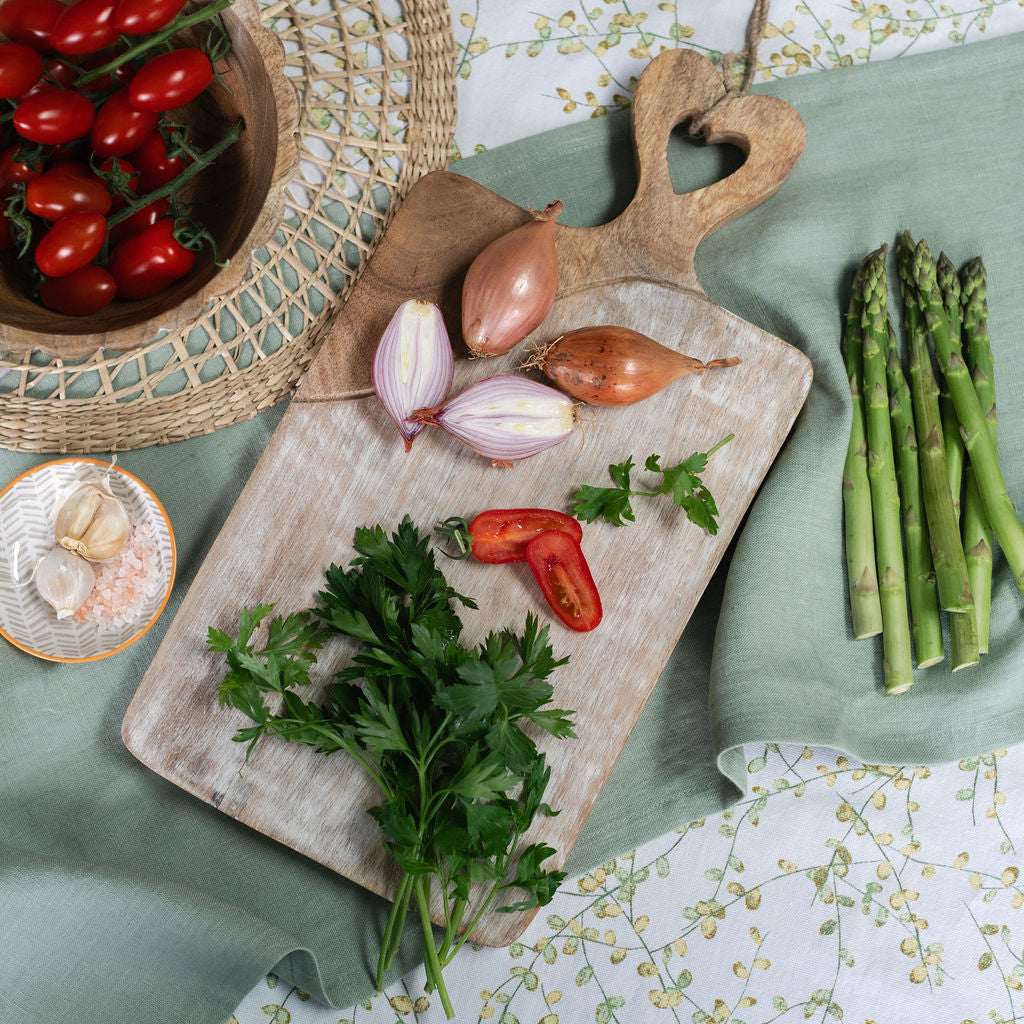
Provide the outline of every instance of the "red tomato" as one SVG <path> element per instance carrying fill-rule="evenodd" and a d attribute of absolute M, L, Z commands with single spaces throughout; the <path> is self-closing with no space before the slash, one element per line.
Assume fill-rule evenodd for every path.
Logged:
<path fill-rule="evenodd" d="M 89 263 L 101 249 L 107 233 L 106 220 L 101 214 L 86 212 L 76 212 L 64 216 L 53 225 L 40 240 L 35 253 L 35 261 L 42 273 L 50 277 L 64 277 Z"/>
<path fill-rule="evenodd" d="M 20 96 L 36 84 L 43 72 L 43 61 L 38 51 L 26 45 L 13 43 L 0 43 L 0 98 L 12 98 Z"/>
<path fill-rule="evenodd" d="M 156 294 L 190 272 L 194 266 L 196 257 L 194 251 L 184 248 L 174 237 L 174 219 L 166 218 L 158 221 L 141 233 L 125 240 L 116 246 L 110 256 L 108 268 L 114 277 L 119 297 L 127 299 L 144 299 Z"/>
<path fill-rule="evenodd" d="M 114 43 L 120 35 L 113 18 L 117 0 L 74 0 L 62 13 L 52 30 L 50 43 L 52 47 L 62 53 L 79 55 L 93 53 Z"/>
<path fill-rule="evenodd" d="M 527 544 L 526 559 L 549 605 L 562 622 L 576 631 L 590 631 L 600 623 L 603 614 L 599 594 L 578 542 L 573 536 L 560 530 L 548 530 L 538 534 Z"/>
<path fill-rule="evenodd" d="M 40 287 L 40 299 L 47 308 L 70 316 L 88 316 L 106 307 L 116 295 L 116 286 L 113 276 L 105 269 L 95 264 L 88 264 L 64 277 L 46 279 Z"/>
<path fill-rule="evenodd" d="M 145 34 L 163 27 L 171 22 L 185 5 L 186 0 L 120 0 L 114 18 L 118 31 L 130 35 Z"/>
<path fill-rule="evenodd" d="M 15 157 L 21 147 L 16 144 L 5 149 L 0 155 L 0 190 L 11 184 L 30 181 L 43 173 L 43 164 L 41 160 L 33 167 L 28 164 L 16 161 Z"/>
<path fill-rule="evenodd" d="M 579 542 L 582 538 L 582 528 L 577 520 L 561 512 L 543 509 L 495 509 L 481 513 L 469 524 L 468 531 L 472 539 L 471 552 L 478 561 L 494 564 L 525 561 L 527 543 L 544 530 L 560 530 L 569 534 Z"/>
<path fill-rule="evenodd" d="M 78 75 L 78 70 L 57 58 L 50 58 L 45 61 L 41 75 L 37 82 L 27 91 L 18 97 L 19 101 L 23 101 L 37 94 L 51 90 L 56 87 L 65 88 L 70 87 L 71 83 Z"/>
<path fill-rule="evenodd" d="M 126 239 L 141 233 L 165 216 L 169 209 L 170 204 L 168 198 L 161 198 L 146 206 L 110 228 L 109 237 L 110 245 L 113 246 Z"/>
<path fill-rule="evenodd" d="M 83 212 L 105 215 L 111 208 L 111 197 L 105 186 L 101 182 L 88 178 L 70 176 L 65 174 L 49 172 L 30 182 L 26 190 L 26 208 L 32 213 L 49 221 L 56 221 L 69 214 Z"/>
<path fill-rule="evenodd" d="M 202 50 L 191 48 L 170 51 L 153 58 L 136 73 L 129 86 L 129 93 L 132 104 L 141 109 L 156 112 L 160 112 L 183 106 L 198 96 L 212 80 L 212 67 L 208 57 Z"/>
<path fill-rule="evenodd" d="M 65 8 L 61 0 L 6 0 L 0 7 L 0 33 L 12 42 L 27 45 L 41 51 L 51 49 L 50 37 L 53 29 Z"/>
<path fill-rule="evenodd" d="M 14 126 L 22 137 L 34 142 L 57 145 L 75 140 L 88 133 L 93 124 L 95 113 L 92 103 L 84 96 L 69 90 L 52 89 L 33 96 L 19 103 L 14 114 Z"/>
<path fill-rule="evenodd" d="M 177 177 L 192 160 L 186 157 L 168 157 L 167 152 L 167 144 L 160 132 L 154 132 L 139 149 L 130 154 L 131 159 L 139 170 L 140 174 L 139 185 L 139 192 L 142 196 L 153 191 Z"/>
<path fill-rule="evenodd" d="M 90 137 L 93 150 L 98 157 L 124 156 L 141 145 L 155 130 L 158 120 L 157 113 L 137 109 L 129 99 L 128 86 L 117 91 L 103 105 L 96 116 Z"/>

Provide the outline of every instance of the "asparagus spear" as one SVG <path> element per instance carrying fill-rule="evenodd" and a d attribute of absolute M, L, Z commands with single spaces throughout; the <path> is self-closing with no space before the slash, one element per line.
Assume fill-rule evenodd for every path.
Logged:
<path fill-rule="evenodd" d="M 890 413 L 896 442 L 898 478 L 905 540 L 907 578 L 916 664 L 920 669 L 943 661 L 944 651 L 940 618 L 935 589 L 927 527 L 923 510 L 917 443 L 910 392 L 899 357 L 896 335 L 891 321 L 886 319 L 889 344 L 887 358 L 887 378 L 890 397 Z"/>
<path fill-rule="evenodd" d="M 880 602 L 883 624 L 885 693 L 893 694 L 905 692 L 913 683 L 910 630 L 900 523 L 900 498 L 897 490 L 886 378 L 887 318 L 887 278 L 885 264 L 887 246 L 883 246 L 865 260 L 860 288 L 862 297 L 863 371 L 868 447 L 868 470 L 871 493 Z"/>
<path fill-rule="evenodd" d="M 952 338 L 942 311 L 942 304 L 935 276 L 935 264 L 925 243 L 920 241 L 915 254 L 914 272 L 921 298 L 923 313 L 960 422 L 962 436 L 974 469 L 976 482 L 989 523 L 1002 548 L 1019 589 L 1024 593 L 1024 529 L 1011 500 L 998 461 L 996 452 L 976 390 L 963 358 L 959 337 Z"/>
<path fill-rule="evenodd" d="M 862 298 L 859 291 L 861 273 L 858 269 L 845 324 L 844 361 L 849 382 L 853 409 L 850 435 L 843 476 L 843 497 L 848 584 L 854 637 L 858 639 L 874 636 L 883 630 L 875 562 L 875 552 L 868 467 L 864 401 L 862 389 L 862 350 L 863 338 L 861 326 Z"/>
<path fill-rule="evenodd" d="M 943 389 L 940 395 L 940 415 L 942 422 L 946 470 L 957 524 L 961 523 L 961 497 L 964 480 L 964 447 L 954 406 L 947 390 Z M 979 636 L 976 606 L 970 613 L 950 616 L 951 669 L 955 671 L 978 664 L 980 659 Z M 961 329 L 960 283 L 953 264 L 944 253 L 940 253 L 936 266 L 936 280 L 942 300 L 944 314 L 951 336 L 959 338 Z M 970 563 L 967 562 L 968 576 L 970 581 Z"/>
<path fill-rule="evenodd" d="M 994 385 L 994 364 L 987 327 L 987 276 L 981 258 L 974 258 L 961 269 L 961 301 L 963 338 L 966 343 L 964 353 L 993 443 L 997 435 L 997 418 Z M 980 653 L 988 653 L 990 617 L 992 566 L 992 534 L 983 510 L 973 467 L 967 466 L 963 522 L 963 538 L 971 584 L 975 599 Z"/>
<path fill-rule="evenodd" d="M 939 410 L 938 393 L 920 305 L 912 272 L 914 247 L 908 233 L 904 232 L 898 246 L 899 282 L 904 301 L 907 337 L 910 348 L 909 369 L 913 408 L 917 433 L 924 506 L 938 588 L 940 607 L 952 613 L 964 613 L 974 608 L 962 543 L 954 512 L 946 471 L 944 447 Z"/>

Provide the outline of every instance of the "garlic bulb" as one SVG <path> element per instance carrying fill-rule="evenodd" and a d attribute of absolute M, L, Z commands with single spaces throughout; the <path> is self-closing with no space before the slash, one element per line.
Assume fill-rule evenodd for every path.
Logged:
<path fill-rule="evenodd" d="M 124 546 L 130 533 L 130 523 L 123 505 L 111 492 L 98 484 L 86 483 L 77 488 L 65 501 L 57 514 L 56 539 L 61 546 L 90 560 L 102 560 L 115 556 Z"/>
<path fill-rule="evenodd" d="M 34 575 L 36 586 L 41 596 L 56 610 L 58 619 L 63 619 L 72 615 L 84 602 L 93 588 L 95 579 L 92 567 L 87 560 L 62 547 L 55 547 L 37 563 Z"/>

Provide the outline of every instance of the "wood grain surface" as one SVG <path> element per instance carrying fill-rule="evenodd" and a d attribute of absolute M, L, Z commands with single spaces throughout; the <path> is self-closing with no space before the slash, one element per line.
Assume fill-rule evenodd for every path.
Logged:
<path fill-rule="evenodd" d="M 129 749 L 152 769 L 219 809 L 385 897 L 392 894 L 398 876 L 379 844 L 376 825 L 365 812 L 377 799 L 371 783 L 350 760 L 271 740 L 260 744 L 241 773 L 244 750 L 230 738 L 248 720 L 216 703 L 222 663 L 204 649 L 208 626 L 234 630 L 241 606 L 275 600 L 281 613 L 313 605 L 327 565 L 349 560 L 354 527 L 377 523 L 393 528 L 407 512 L 423 529 L 450 515 L 470 516 L 488 507 L 544 506 L 565 509 L 579 485 L 605 483 L 608 463 L 660 453 L 668 465 L 733 433 L 736 438 L 713 456 L 704 478 L 721 511 L 719 535 L 711 537 L 691 524 L 670 501 L 638 503 L 636 525 L 585 525 L 583 547 L 602 595 L 605 619 L 592 634 L 574 634 L 549 615 L 526 565 L 444 564 L 452 585 L 477 599 L 481 610 L 463 612 L 468 644 L 495 627 L 520 628 L 528 609 L 550 622 L 556 655 L 571 657 L 553 676 L 556 706 L 576 709 L 578 740 L 540 740 L 552 770 L 548 799 L 562 814 L 539 822 L 531 836 L 555 846 L 562 864 L 688 619 L 806 398 L 812 369 L 802 353 L 708 301 L 693 275 L 693 254 L 702 238 L 776 190 L 803 150 L 803 126 L 792 108 L 765 96 L 730 99 L 716 106 L 709 138 L 741 144 L 749 159 L 732 177 L 683 197 L 673 193 L 664 160 L 670 129 L 723 96 L 720 81 L 710 62 L 689 51 L 660 55 L 645 72 L 636 95 L 635 130 L 641 174 L 637 198 L 615 222 L 593 229 L 558 228 L 559 299 L 533 338 L 540 342 L 572 328 L 605 322 L 630 327 L 702 360 L 739 355 L 742 365 L 680 380 L 649 400 L 627 408 L 585 410 L 575 437 L 511 469 L 496 468 L 437 429 L 425 430 L 407 455 L 389 418 L 367 387 L 371 351 L 398 304 L 409 297 L 438 301 L 458 339 L 458 296 L 464 269 L 486 242 L 526 219 L 529 214 L 457 174 L 432 173 L 413 186 L 194 580 L 126 714 L 122 734 Z M 488 914 L 473 937 L 490 945 L 505 945 L 520 935 L 533 915 Z M 529 354 L 529 342 L 500 360 L 458 360 L 455 386 L 516 367 Z M 349 657 L 341 641 L 320 660 L 325 678 Z M 442 231 L 455 215 L 473 231 Z"/>

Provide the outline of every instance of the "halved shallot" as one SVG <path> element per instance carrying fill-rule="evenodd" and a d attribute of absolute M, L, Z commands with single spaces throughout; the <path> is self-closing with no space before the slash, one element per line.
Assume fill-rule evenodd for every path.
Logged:
<path fill-rule="evenodd" d="M 375 392 L 401 433 L 406 451 L 410 450 L 412 441 L 423 429 L 424 423 L 411 421 L 409 417 L 415 410 L 443 401 L 451 387 L 454 371 L 454 355 L 440 308 L 431 303 L 409 300 L 401 304 L 386 328 L 375 350 L 371 371 Z"/>
<path fill-rule="evenodd" d="M 553 305 L 558 283 L 558 270 L 554 239 L 555 221 L 562 211 L 562 202 L 554 201 L 543 211 L 531 211 L 534 220 L 501 236 L 480 252 L 471 264 L 465 278 L 462 294 L 462 333 L 470 352 L 480 356 L 498 355 L 508 351 L 541 324 Z"/>
<path fill-rule="evenodd" d="M 571 434 L 575 425 L 574 403 L 563 393 L 541 383 L 517 375 L 498 375 L 477 382 L 441 405 L 419 410 L 410 417 L 415 423 L 436 425 L 443 428 L 469 447 L 498 464 L 506 464 L 532 456 L 559 443 Z"/>
<path fill-rule="evenodd" d="M 623 327 L 606 325 L 581 328 L 563 334 L 539 350 L 526 366 L 537 366 L 561 389 L 578 400 L 594 406 L 616 406 L 633 404 L 654 395 L 676 379 L 689 374 L 702 374 L 710 368 L 738 365 L 742 360 L 734 357 L 711 360 L 706 363 L 667 347 L 640 333 Z"/>

